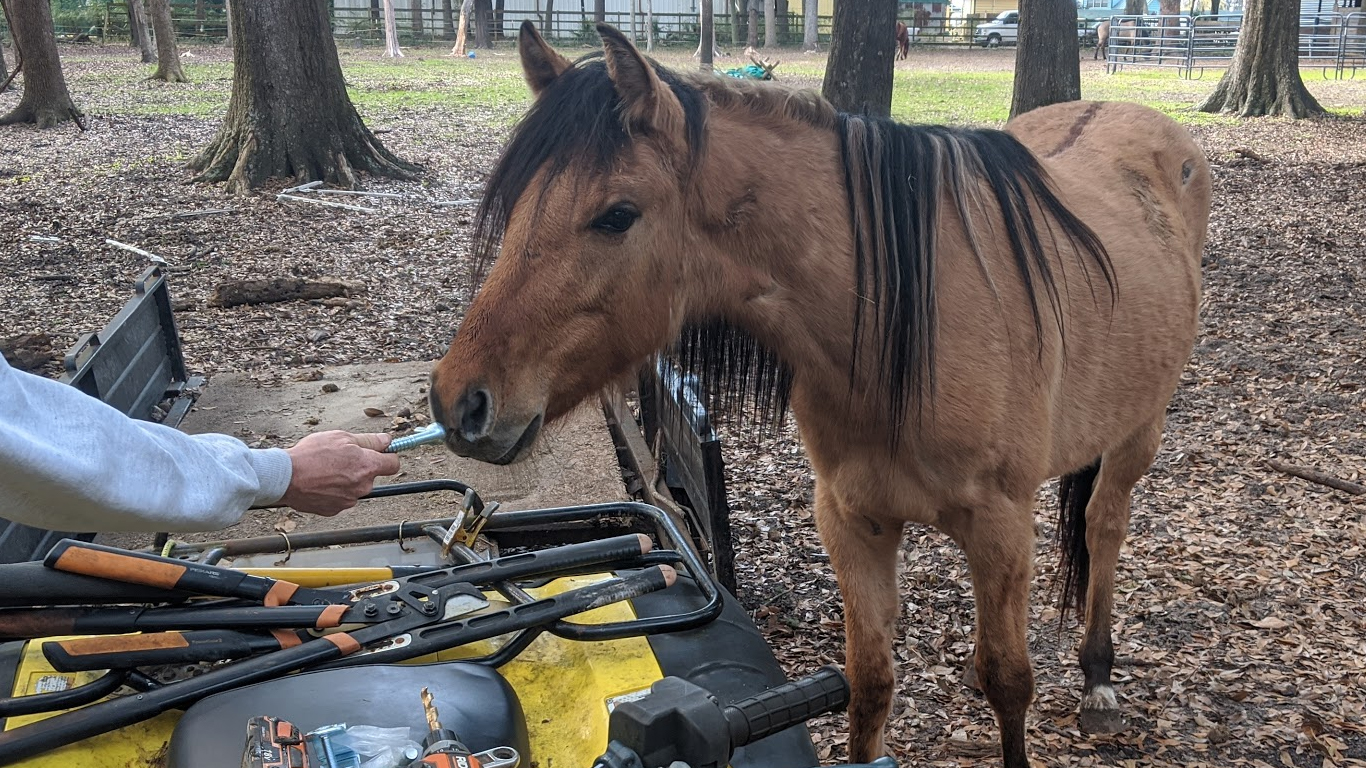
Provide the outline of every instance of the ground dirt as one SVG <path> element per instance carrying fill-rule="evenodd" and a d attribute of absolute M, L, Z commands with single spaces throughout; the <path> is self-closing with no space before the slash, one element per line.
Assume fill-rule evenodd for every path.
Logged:
<path fill-rule="evenodd" d="M 1366 197 L 1366 123 L 1356 116 L 1306 122 L 1212 120 L 1184 116 L 1212 163 L 1215 199 L 1205 266 L 1206 295 L 1199 343 L 1170 411 L 1169 435 L 1152 471 L 1135 492 L 1132 531 L 1117 578 L 1117 688 L 1130 728 L 1116 737 L 1086 737 L 1075 726 L 1081 678 L 1074 660 L 1078 633 L 1071 619 L 1059 632 L 1053 593 L 1055 569 L 1050 488 L 1040 492 L 1038 572 L 1030 640 L 1039 684 L 1028 737 L 1035 764 L 1050 766 L 1366 766 L 1366 496 L 1354 497 L 1272 471 L 1264 463 L 1273 457 L 1360 482 L 1366 471 Z M 476 99 L 458 109 L 417 98 L 370 102 L 361 114 L 398 155 L 427 165 L 419 184 L 366 180 L 368 187 L 408 198 L 347 200 L 377 209 L 366 213 L 275 201 L 273 192 L 228 199 L 217 188 L 188 185 L 184 162 L 213 137 L 217 114 L 159 114 L 163 106 L 227 93 L 222 74 L 189 86 L 148 85 L 130 49 L 63 49 L 76 98 L 89 116 L 88 131 L 6 128 L 0 136 L 0 336 L 48 333 L 59 351 L 113 315 L 147 261 L 103 242 L 111 237 L 155 252 L 167 260 L 187 357 L 196 372 L 284 382 L 319 366 L 432 360 L 441 354 L 471 297 L 468 207 L 438 207 L 433 201 L 473 198 L 521 101 L 489 106 Z M 793 674 L 843 659 L 841 602 L 811 519 L 812 479 L 792 426 L 770 435 L 725 429 L 740 597 Z M 996 764 L 996 726 L 983 699 L 958 684 L 972 642 L 973 608 L 965 561 L 944 536 L 913 529 L 903 549 L 904 616 L 896 645 L 898 684 L 889 741 L 904 766 Z M 362 282 L 367 291 L 352 300 L 213 309 L 205 299 L 222 280 L 276 275 L 329 276 Z M 955 51 L 914 56 L 898 70 L 943 75 L 1009 72 L 1008 52 Z M 1366 84 L 1316 82 L 1309 87 L 1339 109 L 1361 114 Z M 354 87 L 376 91 L 377 51 L 342 51 Z M 845 724 L 836 716 L 813 726 L 823 761 L 845 757 Z M 818 84 L 818 58 L 784 51 L 789 83 Z M 1163 93 L 1183 94 L 1215 84 L 1183 85 L 1172 72 Z M 225 52 L 195 49 L 197 62 L 223 62 Z M 438 93 L 451 86 L 438 78 L 412 87 Z M 221 207 L 231 212 L 193 219 L 179 214 Z M 270 445 L 295 433 L 247 435 Z M 475 61 L 508 63 L 505 48 Z M 1085 83 L 1103 77 L 1088 59 Z M 686 64 L 686 54 L 665 54 L 666 63 Z M 0 112 L 18 98 L 0 94 Z"/>

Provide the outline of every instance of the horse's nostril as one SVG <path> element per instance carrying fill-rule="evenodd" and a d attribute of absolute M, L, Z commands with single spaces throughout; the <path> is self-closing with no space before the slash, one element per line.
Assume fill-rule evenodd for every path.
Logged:
<path fill-rule="evenodd" d="M 459 416 L 459 428 L 461 436 L 468 442 L 474 442 L 486 436 L 490 427 L 492 399 L 490 394 L 483 387 L 466 391 L 457 408 Z"/>

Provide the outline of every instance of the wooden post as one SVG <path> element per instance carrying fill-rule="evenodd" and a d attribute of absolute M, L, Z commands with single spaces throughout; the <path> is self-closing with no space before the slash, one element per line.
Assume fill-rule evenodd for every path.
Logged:
<path fill-rule="evenodd" d="M 711 72 L 714 66 L 714 13 L 713 0 L 699 0 L 701 15 L 699 47 L 700 69 L 705 72 Z"/>

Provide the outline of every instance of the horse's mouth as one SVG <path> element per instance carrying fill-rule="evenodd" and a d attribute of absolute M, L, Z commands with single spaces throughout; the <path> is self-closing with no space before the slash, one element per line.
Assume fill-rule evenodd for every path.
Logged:
<path fill-rule="evenodd" d="M 490 463 L 497 465 L 506 465 L 514 463 L 530 454 L 528 449 L 536 440 L 543 422 L 543 415 L 538 414 L 527 426 L 514 445 L 504 454 Z"/>

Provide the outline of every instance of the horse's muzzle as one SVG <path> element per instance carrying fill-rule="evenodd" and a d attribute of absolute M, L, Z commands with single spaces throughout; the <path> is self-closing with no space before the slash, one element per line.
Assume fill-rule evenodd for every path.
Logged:
<path fill-rule="evenodd" d="M 500 419 L 495 398 L 489 390 L 481 386 L 470 385 L 448 410 L 443 404 L 435 386 L 431 390 L 429 398 L 433 419 L 447 428 L 446 443 L 448 448 L 457 455 L 504 466 L 528 457 L 543 423 L 543 414 L 538 413 L 529 420 Z"/>

